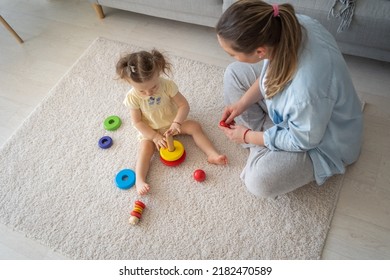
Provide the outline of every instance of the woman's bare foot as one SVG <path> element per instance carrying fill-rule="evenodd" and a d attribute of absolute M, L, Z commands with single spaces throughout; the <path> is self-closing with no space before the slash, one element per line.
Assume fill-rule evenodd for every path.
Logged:
<path fill-rule="evenodd" d="M 227 156 L 226 155 L 222 155 L 216 154 L 214 155 L 212 155 L 208 156 L 208 162 L 212 164 L 222 165 L 226 165 L 228 162 Z"/>
<path fill-rule="evenodd" d="M 142 182 L 136 182 L 136 188 L 139 195 L 144 195 L 148 193 L 150 189 L 149 183 L 148 185 L 146 182 L 140 181 Z"/>

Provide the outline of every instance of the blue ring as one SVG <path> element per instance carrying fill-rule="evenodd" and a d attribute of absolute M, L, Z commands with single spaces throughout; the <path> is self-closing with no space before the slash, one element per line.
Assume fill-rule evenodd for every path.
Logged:
<path fill-rule="evenodd" d="M 118 188 L 123 189 L 128 189 L 135 185 L 135 180 L 136 176 L 134 171 L 129 169 L 123 169 L 117 174 L 115 178 L 115 182 Z"/>
<path fill-rule="evenodd" d="M 100 139 L 98 143 L 99 147 L 103 149 L 107 149 L 111 147 L 113 143 L 112 138 L 108 136 L 105 136 L 101 138 Z"/>

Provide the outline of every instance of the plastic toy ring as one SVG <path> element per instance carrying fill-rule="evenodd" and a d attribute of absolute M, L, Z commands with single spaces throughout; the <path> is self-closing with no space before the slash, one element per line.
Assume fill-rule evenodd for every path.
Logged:
<path fill-rule="evenodd" d="M 121 125 L 121 120 L 118 116 L 114 116 L 114 115 L 106 118 L 104 122 L 104 128 L 107 130 L 112 131 L 118 129 Z"/>
<path fill-rule="evenodd" d="M 160 155 L 160 161 L 165 165 L 171 167 L 175 167 L 179 165 L 185 161 L 186 157 L 186 152 L 184 151 L 183 155 L 178 160 L 174 161 L 168 161 L 164 160 Z"/>
<path fill-rule="evenodd" d="M 174 140 L 173 144 L 175 149 L 171 152 L 167 149 L 169 148 L 161 148 L 160 151 L 160 157 L 166 161 L 175 161 L 182 157 L 182 156 L 184 152 L 184 147 L 179 141 L 175 140 Z"/>
<path fill-rule="evenodd" d="M 113 143 L 112 138 L 108 136 L 103 136 L 105 137 L 100 138 L 98 143 L 99 147 L 103 149 L 107 149 L 111 147 Z"/>
<path fill-rule="evenodd" d="M 135 185 L 135 179 L 136 178 L 135 173 L 133 170 L 127 169 L 123 169 L 117 174 L 115 178 L 115 182 L 118 188 L 123 189 L 128 189 Z"/>

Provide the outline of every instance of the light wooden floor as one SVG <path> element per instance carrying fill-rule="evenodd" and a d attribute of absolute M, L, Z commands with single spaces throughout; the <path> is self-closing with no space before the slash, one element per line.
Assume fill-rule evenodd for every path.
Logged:
<path fill-rule="evenodd" d="M 0 5 L 0 13 L 23 39 L 25 43 L 20 45 L 3 26 L 0 26 L 0 121 L 0 145 L 2 145 L 52 88 L 96 37 L 100 36 L 147 47 L 156 47 L 170 53 L 221 66 L 225 66 L 232 61 L 219 47 L 213 30 L 209 28 L 149 17 L 137 14 L 111 9 L 105 9 L 106 16 L 105 20 L 99 20 L 88 2 L 73 0 L 66 1 L 54 0 L 1 0 Z M 346 57 L 356 87 L 362 98 L 369 103 L 365 111 L 366 121 L 364 147 L 359 161 L 348 169 L 323 254 L 322 259 L 390 259 L 390 109 L 390 64 L 356 57 Z M 0 225 L 0 259 L 64 259 L 65 257 L 11 230 L 4 225 Z"/>

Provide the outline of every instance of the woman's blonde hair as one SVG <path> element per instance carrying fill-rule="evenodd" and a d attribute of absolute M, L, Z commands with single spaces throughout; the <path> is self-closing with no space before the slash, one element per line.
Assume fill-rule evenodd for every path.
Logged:
<path fill-rule="evenodd" d="M 128 54 L 121 58 L 119 60 L 116 65 L 116 72 L 120 79 L 129 79 L 137 83 L 141 83 L 146 82 L 150 80 L 157 74 L 163 73 L 168 76 L 171 71 L 171 65 L 164 56 L 163 54 L 155 49 L 154 48 L 151 52 L 143 51 Z"/>
<path fill-rule="evenodd" d="M 224 13 L 219 20 L 216 27 L 216 31 L 219 36 L 229 43 L 233 50 L 247 54 L 251 54 L 259 47 L 267 46 L 271 48 L 270 61 L 265 82 L 266 92 L 266 97 L 270 98 L 280 92 L 293 77 L 297 68 L 298 62 L 298 55 L 303 35 L 302 28 L 296 16 L 293 6 L 289 4 L 284 4 L 278 5 L 278 13 L 274 14 L 274 6 L 259 0 L 240 0 L 231 5 Z"/>

